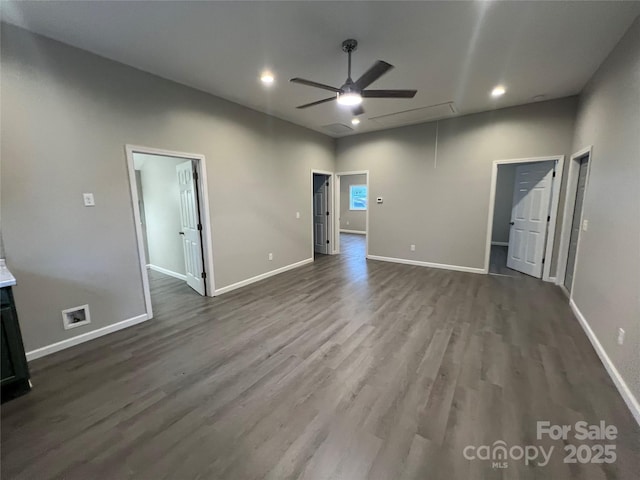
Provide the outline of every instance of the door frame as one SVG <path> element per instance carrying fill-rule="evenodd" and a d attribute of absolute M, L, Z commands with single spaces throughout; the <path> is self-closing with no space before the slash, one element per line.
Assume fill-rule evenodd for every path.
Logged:
<path fill-rule="evenodd" d="M 310 209 L 311 241 L 311 259 L 315 259 L 314 228 L 314 193 L 313 180 L 314 174 L 325 175 L 329 177 L 329 184 L 327 196 L 329 202 L 330 210 L 329 218 L 327 224 L 329 230 L 327 237 L 330 242 L 329 255 L 335 254 L 335 237 L 332 217 L 335 217 L 335 205 L 333 191 L 334 190 L 335 176 L 334 172 L 316 169 L 311 169 L 310 174 L 310 185 L 308 190 L 311 194 Z"/>
<path fill-rule="evenodd" d="M 488 275 L 489 271 L 492 230 L 494 213 L 496 188 L 498 168 L 499 165 L 529 163 L 555 161 L 555 176 L 552 183 L 550 218 L 547 234 L 544 257 L 546 261 L 543 268 L 543 273 L 542 280 L 548 282 L 555 282 L 556 278 L 550 276 L 551 264 L 555 234 L 560 192 L 563 174 L 563 170 L 565 155 L 555 155 L 551 156 L 498 160 L 493 161 L 492 167 L 489 206 L 485 253 L 484 273 Z"/>
<path fill-rule="evenodd" d="M 369 170 L 358 170 L 354 171 L 335 172 L 336 179 L 335 186 L 335 205 L 338 205 L 339 210 L 341 200 L 340 185 L 340 176 L 357 175 L 365 174 L 365 184 L 367 187 L 367 207 L 365 217 L 365 258 L 368 258 L 369 252 L 369 212 L 371 207 L 369 181 Z M 340 216 L 335 214 L 334 221 L 334 230 L 336 238 L 334 245 L 335 249 L 333 253 L 340 254 Z"/>
<path fill-rule="evenodd" d="M 586 197 L 592 161 L 592 152 L 593 146 L 589 145 L 571 155 L 568 168 L 566 185 L 565 189 L 563 217 L 561 228 L 556 277 L 556 285 L 560 286 L 564 293 L 571 298 L 571 294 L 575 280 L 575 273 L 577 264 L 581 235 L 579 233 L 577 242 L 576 255 L 576 259 L 574 265 L 574 277 L 571 287 L 571 291 L 568 291 L 564 285 L 570 243 L 571 229 L 574 213 L 580 166 L 580 162 L 584 157 L 588 157 L 588 161 L 584 195 Z M 582 224 L 584 217 L 584 202 L 580 218 L 580 233 L 582 230 Z"/>
<path fill-rule="evenodd" d="M 203 261 L 206 274 L 205 282 L 207 290 L 207 296 L 215 296 L 215 289 L 213 259 L 213 250 L 210 219 L 208 187 L 205 156 L 198 154 L 188 153 L 135 145 L 126 144 L 125 148 L 133 217 L 144 296 L 147 313 L 149 319 L 153 318 L 150 288 L 147 267 L 147 261 L 144 247 L 140 215 L 138 209 L 139 197 L 135 178 L 134 153 L 171 157 L 195 161 L 198 177 L 199 206 L 201 214 L 203 249 Z"/>

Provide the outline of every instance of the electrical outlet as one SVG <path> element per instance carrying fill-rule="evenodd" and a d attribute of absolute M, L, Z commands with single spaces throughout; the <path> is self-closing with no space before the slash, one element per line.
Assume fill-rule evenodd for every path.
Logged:
<path fill-rule="evenodd" d="M 272 261 L 273 259 L 273 253 L 269 253 L 268 256 L 269 261 Z"/>
<path fill-rule="evenodd" d="M 619 328 L 618 332 L 618 336 L 617 341 L 618 345 L 623 345 L 624 342 L 625 330 L 621 328 Z"/>
<path fill-rule="evenodd" d="M 416 248 L 415 244 L 411 244 L 410 246 L 410 250 L 413 251 L 417 250 L 416 249 Z"/>
<path fill-rule="evenodd" d="M 588 221 L 587 219 L 583 219 L 582 228 L 583 231 L 587 231 L 588 229 Z"/>

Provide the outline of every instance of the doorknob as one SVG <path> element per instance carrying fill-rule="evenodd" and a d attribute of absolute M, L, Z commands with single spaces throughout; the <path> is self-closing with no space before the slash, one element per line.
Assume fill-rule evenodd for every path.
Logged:
<path fill-rule="evenodd" d="M 182 231 L 179 232 L 180 235 L 184 235 L 185 233 Z"/>
<path fill-rule="evenodd" d="M 508 224 L 513 225 L 514 225 L 514 222 L 512 221 Z"/>

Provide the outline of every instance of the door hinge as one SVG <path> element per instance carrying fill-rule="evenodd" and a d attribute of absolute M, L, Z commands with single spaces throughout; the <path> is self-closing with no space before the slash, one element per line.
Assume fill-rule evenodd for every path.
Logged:
<path fill-rule="evenodd" d="M 547 218 L 548 223 L 549 222 L 551 217 L 549 215 Z"/>
<path fill-rule="evenodd" d="M 546 263 L 545 262 L 545 258 L 542 259 L 542 264 Z"/>
<path fill-rule="evenodd" d="M 327 211 L 326 214 L 328 217 L 330 214 L 330 212 Z"/>
<path fill-rule="evenodd" d="M 198 175 L 197 171 L 194 170 L 193 173 L 193 177 L 194 181 L 198 181 Z"/>
<path fill-rule="evenodd" d="M 200 222 L 197 226 L 197 230 L 202 231 L 202 225 Z"/>
<path fill-rule="evenodd" d="M 205 279 L 207 278 L 206 276 L 206 272 L 202 272 L 201 274 L 201 278 Z"/>
<path fill-rule="evenodd" d="M 329 182 L 326 182 L 326 186 L 328 187 L 329 186 Z"/>
<path fill-rule="evenodd" d="M 556 172 L 554 169 L 552 176 L 552 178 L 555 178 L 556 176 Z"/>
<path fill-rule="evenodd" d="M 331 242 L 328 240 L 325 242 L 328 244 Z"/>

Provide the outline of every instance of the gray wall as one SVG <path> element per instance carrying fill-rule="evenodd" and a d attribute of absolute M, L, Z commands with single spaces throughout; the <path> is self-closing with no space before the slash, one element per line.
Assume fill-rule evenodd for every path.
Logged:
<path fill-rule="evenodd" d="M 124 145 L 131 144 L 203 154 L 206 158 L 213 237 L 216 288 L 222 287 L 311 257 L 310 168 L 334 171 L 334 141 L 328 137 L 66 45 L 2 23 L 1 113 L 2 157 L 1 195 L 3 232 L 8 265 L 18 280 L 15 295 L 27 351 L 145 313 Z M 70 331 L 63 330 L 61 309 L 89 303 L 93 323 Z M 88 209 L 82 205 L 82 192 L 94 192 L 97 206 Z M 272 262 L 268 260 L 268 252 L 275 254 Z"/>
<path fill-rule="evenodd" d="M 384 204 L 370 204 L 368 233 L 370 254 L 374 255 L 476 268 L 484 268 L 492 164 L 493 160 L 570 154 L 577 98 L 561 99 L 439 121 L 438 155 L 435 159 L 436 122 L 422 124 L 342 138 L 337 141 L 337 171 L 369 169 L 369 198 L 384 197 Z M 416 244 L 416 252 L 410 252 L 410 244 Z"/>
<path fill-rule="evenodd" d="M 351 185 L 362 185 L 366 184 L 366 175 L 362 174 L 356 175 L 344 175 L 340 176 L 340 228 L 343 229 L 362 232 L 366 232 L 366 211 L 349 209 L 349 193 Z"/>
<path fill-rule="evenodd" d="M 147 263 L 180 274 L 186 274 L 182 238 L 178 233 L 181 229 L 180 206 L 180 191 L 177 179 L 176 166 L 189 160 L 170 157 L 145 155 L 136 153 L 133 158 L 144 159 L 140 169 L 141 173 L 142 192 L 145 215 L 144 214 L 148 254 Z"/>
<path fill-rule="evenodd" d="M 639 302 L 640 268 L 640 16 L 587 85 L 580 101 L 573 150 L 577 151 L 589 145 L 593 145 L 589 180 L 584 200 L 583 215 L 589 222 L 588 230 L 581 232 L 574 283 L 573 296 L 575 302 L 616 367 L 637 399 L 640 399 L 640 306 Z M 619 346 L 616 341 L 618 328 L 625 328 L 626 336 L 624 345 Z"/>
<path fill-rule="evenodd" d="M 515 176 L 515 170 L 517 165 L 508 164 L 506 165 L 499 165 L 496 181 L 496 189 L 492 230 L 492 241 L 496 242 L 509 243 L 510 225 L 513 202 L 513 192 Z"/>

